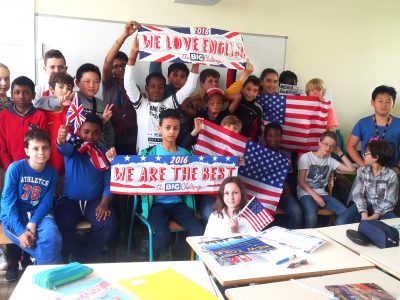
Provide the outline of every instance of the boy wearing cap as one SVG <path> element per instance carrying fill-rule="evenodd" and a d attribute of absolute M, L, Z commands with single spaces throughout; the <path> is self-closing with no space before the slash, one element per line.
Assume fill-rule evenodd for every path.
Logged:
<path fill-rule="evenodd" d="M 228 99 L 230 102 L 228 106 L 225 110 L 222 110 L 223 105 L 225 100 L 225 93 L 221 89 L 217 88 L 211 88 L 206 91 L 205 95 L 206 103 L 206 110 L 201 110 L 197 113 L 197 117 L 203 118 L 216 124 L 219 125 L 224 117 L 233 113 L 237 108 L 240 102 L 240 97 L 233 97 Z"/>

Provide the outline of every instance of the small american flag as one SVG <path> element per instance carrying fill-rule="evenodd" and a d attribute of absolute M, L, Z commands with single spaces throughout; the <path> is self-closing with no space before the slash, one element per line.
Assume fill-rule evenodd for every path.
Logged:
<path fill-rule="evenodd" d="M 239 177 L 245 185 L 248 195 L 256 197 L 262 204 L 266 208 L 272 213 L 275 211 L 280 199 L 284 183 L 286 179 L 289 167 L 288 159 L 280 153 L 264 147 L 252 141 L 248 141 L 246 145 L 246 150 L 244 154 L 245 164 L 244 166 L 239 167 Z"/>
<path fill-rule="evenodd" d="M 274 219 L 273 217 L 265 207 L 254 197 L 253 198 L 253 199 L 249 201 L 249 203 L 239 212 L 238 216 L 240 216 L 246 219 L 256 231 L 262 231 L 262 229 L 273 221 Z"/>
<path fill-rule="evenodd" d="M 196 155 L 207 155 L 212 156 L 216 155 L 221 156 L 240 156 L 244 153 L 247 140 L 245 137 L 230 130 L 224 128 L 209 121 L 204 120 L 202 129 L 200 132 L 194 153 Z"/>
<path fill-rule="evenodd" d="M 86 119 L 85 116 L 84 108 L 81 102 L 77 93 L 75 93 L 74 97 L 69 107 L 66 115 L 67 125 L 71 126 L 73 130 L 74 135 L 83 123 Z"/>
<path fill-rule="evenodd" d="M 272 94 L 273 95 L 263 94 L 257 95 L 257 102 L 263 107 L 263 118 L 265 122 L 275 122 L 281 124 L 283 129 L 281 145 L 286 148 L 298 152 L 303 152 L 318 150 L 318 142 L 321 135 L 326 130 L 327 122 L 327 116 L 330 105 L 330 101 L 322 101 L 316 97 Z"/>

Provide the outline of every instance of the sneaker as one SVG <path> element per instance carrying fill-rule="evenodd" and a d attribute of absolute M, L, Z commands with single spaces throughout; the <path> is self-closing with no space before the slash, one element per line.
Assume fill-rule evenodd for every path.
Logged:
<path fill-rule="evenodd" d="M 33 265 L 33 263 L 29 254 L 25 253 L 23 253 L 23 255 L 21 257 L 21 262 L 20 260 L 21 266 L 23 271 L 25 271 L 25 270 L 29 265 Z"/>
<path fill-rule="evenodd" d="M 7 268 L 5 276 L 5 280 L 8 282 L 10 282 L 14 281 L 18 279 L 18 264 L 12 264 L 10 263 Z"/>
<path fill-rule="evenodd" d="M 6 258 L 4 252 L 4 251 L 1 247 L 0 250 L 0 270 L 6 270 L 7 268 L 7 263 Z"/>

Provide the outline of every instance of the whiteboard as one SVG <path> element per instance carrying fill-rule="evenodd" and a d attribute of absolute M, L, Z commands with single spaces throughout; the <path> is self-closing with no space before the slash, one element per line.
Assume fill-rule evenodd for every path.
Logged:
<path fill-rule="evenodd" d="M 35 17 L 36 44 L 36 82 L 42 82 L 46 79 L 43 70 L 43 59 L 45 52 L 51 49 L 58 49 L 63 53 L 67 61 L 68 73 L 75 77 L 77 68 L 84 63 L 90 62 L 98 66 L 101 72 L 105 56 L 112 45 L 122 32 L 124 27 L 124 22 L 76 18 L 37 14 Z M 287 37 L 246 34 L 242 34 L 245 48 L 248 56 L 255 67 L 254 75 L 259 76 L 264 68 L 268 67 L 273 68 L 279 73 L 285 69 L 285 65 Z M 136 62 L 136 81 L 143 90 L 145 83 L 145 79 L 148 74 L 149 62 Z M 120 50 L 124 52 L 128 55 L 133 41 L 132 36 L 125 41 Z M 225 90 L 226 69 L 212 66 L 221 73 L 220 87 Z M 167 72 L 168 64 L 163 64 L 162 69 L 166 78 Z M 201 70 L 210 66 L 201 66 Z M 98 95 L 101 99 L 101 90 Z"/>

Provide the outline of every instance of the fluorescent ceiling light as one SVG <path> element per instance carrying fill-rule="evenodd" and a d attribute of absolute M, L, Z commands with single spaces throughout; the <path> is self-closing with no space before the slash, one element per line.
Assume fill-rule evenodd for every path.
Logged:
<path fill-rule="evenodd" d="M 212 6 L 218 3 L 221 0 L 174 0 L 174 3 L 183 4 L 197 5 L 204 6 Z"/>

